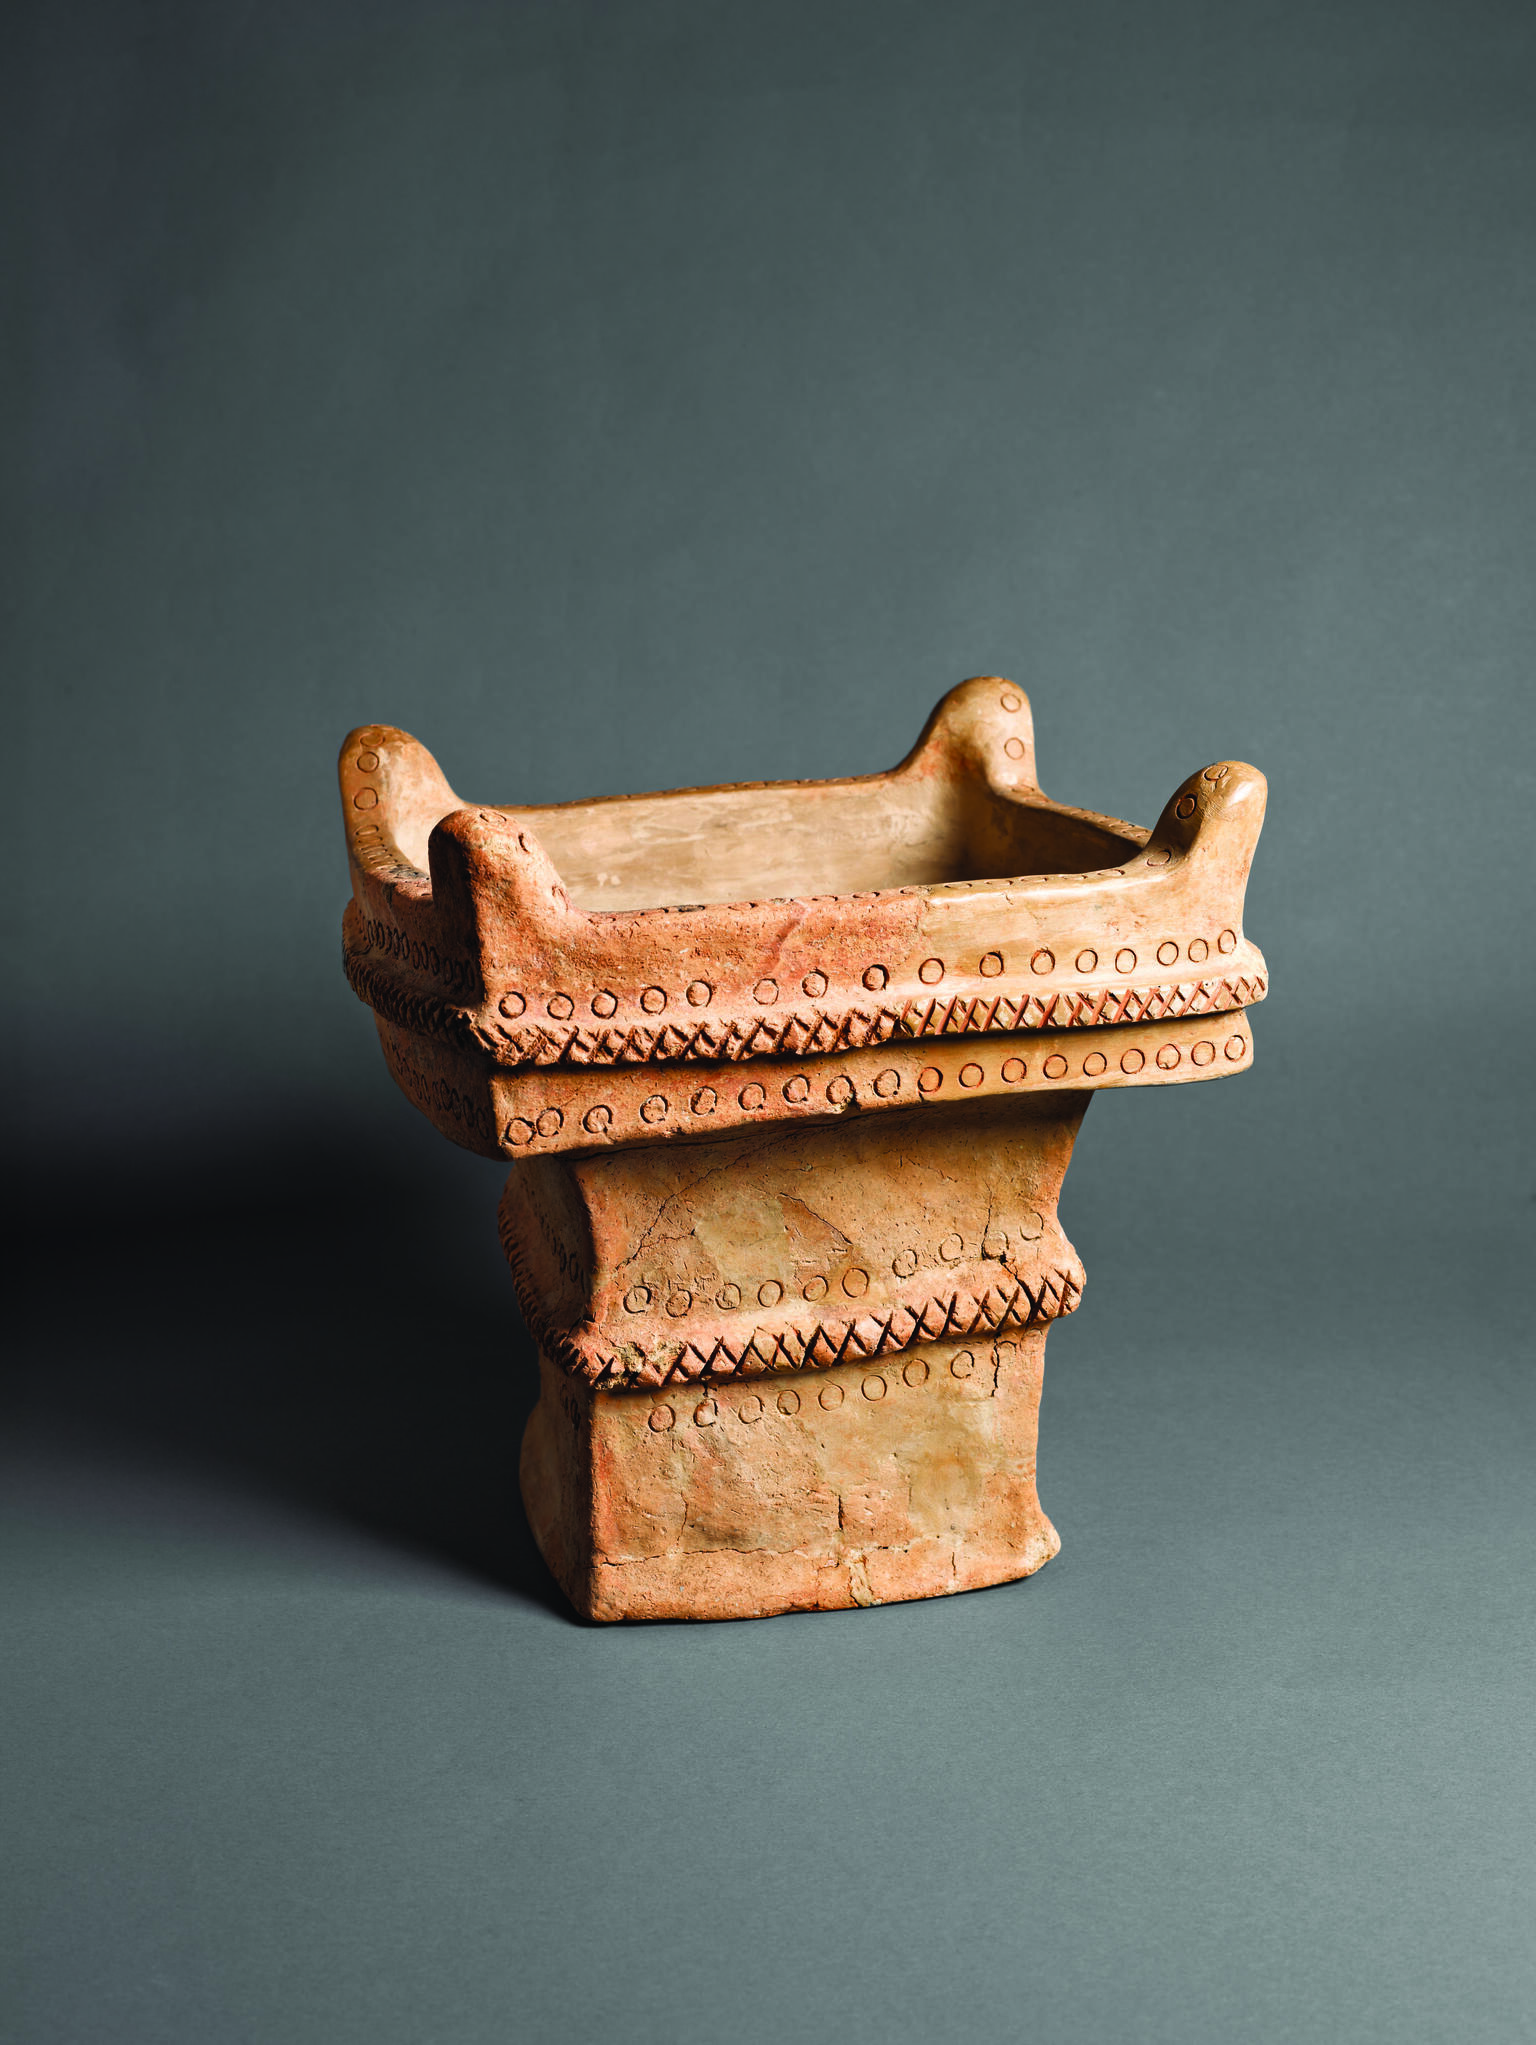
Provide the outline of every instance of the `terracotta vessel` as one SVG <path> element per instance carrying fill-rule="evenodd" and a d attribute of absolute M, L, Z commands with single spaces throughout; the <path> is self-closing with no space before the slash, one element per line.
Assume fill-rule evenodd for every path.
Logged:
<path fill-rule="evenodd" d="M 952 690 L 899 768 L 857 780 L 716 788 L 534 808 L 464 805 L 417 741 L 387 726 L 353 732 L 339 764 L 354 895 L 343 920 L 347 978 L 373 1010 L 386 1061 L 404 1093 L 442 1132 L 479 1153 L 511 1160 L 500 1225 L 525 1319 L 541 1347 L 542 1394 L 522 1445 L 522 1494 L 542 1551 L 575 1607 L 594 1619 L 736 1617 L 939 1595 L 1028 1575 L 1060 1546 L 1035 1492 L 1036 1429 L 1045 1333 L 1080 1300 L 1084 1272 L 1056 1217 L 1058 1192 L 1092 1091 L 1223 1078 L 1252 1062 L 1248 1007 L 1265 996 L 1266 966 L 1242 929 L 1243 892 L 1265 805 L 1263 776 L 1235 761 L 1205 767 L 1176 789 L 1153 831 L 1048 800 L 1037 786 L 1029 704 L 1017 686 L 989 676 Z"/>

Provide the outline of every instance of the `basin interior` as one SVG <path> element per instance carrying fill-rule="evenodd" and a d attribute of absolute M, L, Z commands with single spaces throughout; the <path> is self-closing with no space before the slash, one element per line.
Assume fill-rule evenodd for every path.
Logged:
<path fill-rule="evenodd" d="M 1090 872 L 1119 863 L 1140 848 L 1148 835 L 1134 826 L 1053 807 L 1042 797 L 1015 799 L 982 785 L 881 778 L 710 789 L 505 811 L 530 825 L 559 871 L 574 905 L 590 909 L 635 909 L 860 892 L 1040 873 Z"/>

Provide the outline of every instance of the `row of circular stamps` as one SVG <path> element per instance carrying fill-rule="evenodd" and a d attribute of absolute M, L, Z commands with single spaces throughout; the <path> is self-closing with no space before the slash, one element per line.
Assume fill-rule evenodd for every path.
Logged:
<path fill-rule="evenodd" d="M 1204 965 L 1211 956 L 1212 942 L 1202 936 L 1187 940 L 1163 939 L 1155 948 L 1156 963 L 1166 969 L 1175 965 L 1183 954 L 1192 965 Z M 672 1003 L 673 993 L 661 985 L 647 985 L 633 998 L 646 1016 L 662 1015 Z M 1004 953 L 992 949 L 981 956 L 973 969 L 961 967 L 962 977 L 998 978 L 1009 969 Z M 555 991 L 544 998 L 543 1007 L 552 1020 L 563 1022 L 574 1017 L 578 1000 L 566 991 Z M 680 997 L 690 1008 L 703 1009 L 714 1003 L 716 984 L 701 978 L 690 981 Z M 1072 960 L 1073 973 L 1087 978 L 1108 967 L 1109 955 L 1085 946 Z M 509 989 L 500 996 L 497 1005 L 501 1017 L 514 1022 L 528 1013 L 529 997 L 522 989 Z M 618 993 L 602 987 L 589 997 L 590 1012 L 601 1021 L 613 1018 L 623 1005 Z M 1113 955 L 1114 972 L 1124 977 L 1152 958 L 1153 947 L 1140 956 L 1134 947 L 1123 946 Z M 753 1003 L 761 1007 L 777 1006 L 783 992 L 780 981 L 771 977 L 757 981 L 751 991 Z M 936 986 L 952 969 L 942 957 L 928 957 L 917 967 L 917 977 L 924 986 Z M 879 963 L 866 966 L 859 979 L 868 993 L 882 993 L 891 981 L 891 969 Z M 1038 947 L 1027 961 L 1029 971 L 1038 977 L 1056 973 L 1058 956 L 1047 947 Z M 827 975 L 817 968 L 804 976 L 799 990 L 813 1001 L 823 998 L 830 990 Z M 1225 927 L 1214 940 L 1215 951 L 1224 958 L 1237 950 L 1237 931 Z"/>
<path fill-rule="evenodd" d="M 792 1384 L 782 1384 L 777 1393 L 747 1393 L 733 1400 L 714 1390 L 689 1405 L 664 1399 L 645 1416 L 651 1434 L 671 1434 L 679 1427 L 723 1427 L 735 1421 L 751 1428 L 764 1419 L 794 1419 L 813 1404 L 809 1386 L 804 1393 Z M 859 1381 L 859 1396 L 873 1406 L 895 1390 L 921 1391 L 938 1370 L 940 1383 L 946 1374 L 963 1385 L 977 1377 L 976 1350 L 957 1350 L 946 1366 L 929 1364 L 926 1356 L 911 1356 L 899 1368 L 895 1361 L 882 1370 L 869 1370 Z M 828 1378 L 813 1397 L 823 1413 L 836 1413 L 850 1395 L 837 1378 Z M 991 1353 L 995 1366 L 1010 1364 L 1019 1345 L 1001 1341 Z"/>
<path fill-rule="evenodd" d="M 708 1303 L 699 1289 L 679 1280 L 658 1287 L 642 1282 L 631 1285 L 622 1297 L 622 1306 L 628 1314 L 641 1314 L 660 1302 L 671 1319 L 686 1317 L 697 1302 Z M 1044 1214 L 1031 1209 L 1009 1229 L 995 1222 L 984 1231 L 974 1253 L 1001 1263 L 1013 1251 L 1026 1251 L 1041 1240 L 1047 1226 Z M 727 1281 L 713 1296 L 713 1304 L 724 1313 L 738 1311 L 754 1291 L 758 1306 L 773 1309 L 787 1296 L 784 1283 L 769 1277 L 744 1291 L 742 1285 Z M 864 1297 L 871 1285 L 871 1271 L 856 1263 L 839 1275 L 839 1289 L 851 1302 Z M 913 1277 L 923 1262 L 932 1265 L 936 1260 L 911 1247 L 900 1250 L 890 1261 L 891 1274 L 903 1280 Z M 970 1247 L 960 1231 L 952 1231 L 937 1243 L 936 1262 L 951 1267 L 961 1262 Z M 796 1283 L 799 1297 L 813 1305 L 827 1298 L 831 1289 L 828 1275 L 817 1272 Z"/>
<path fill-rule="evenodd" d="M 646 1420 L 651 1433 L 664 1434 L 689 1426 L 705 1430 L 737 1423 L 750 1428 L 775 1416 L 792 1421 L 803 1413 L 811 1417 L 812 1390 L 786 1385 L 768 1394 L 750 1390 L 734 1398 L 713 1389 L 691 1403 L 663 1400 L 653 1407 Z M 937 1375 L 938 1384 L 952 1378 L 960 1388 L 971 1385 L 985 1367 L 972 1349 L 960 1349 L 946 1363 L 931 1364 L 926 1356 L 914 1356 L 865 1373 L 858 1387 L 858 1397 L 875 1407 L 902 1387 L 919 1392 Z M 842 1382 L 830 1377 L 814 1393 L 814 1405 L 830 1415 L 846 1405 L 850 1393 Z M 994 1369 L 1007 1367 L 1016 1357 L 1018 1344 L 1004 1340 L 993 1347 L 989 1356 Z"/>
<path fill-rule="evenodd" d="M 926 1064 L 913 1076 L 892 1065 L 884 1066 L 862 1085 L 847 1069 L 851 1061 L 846 1055 L 837 1061 L 841 1068 L 819 1088 L 829 1108 L 845 1109 L 863 1097 L 884 1106 L 898 1103 L 903 1093 L 919 1102 L 933 1101 L 947 1092 L 950 1076 L 939 1064 Z M 1093 1082 L 1106 1077 L 1114 1054 L 1118 1074 L 1132 1081 L 1149 1068 L 1149 1051 L 1136 1044 L 1111 1054 L 1091 1043 L 1075 1043 L 1071 1055 L 1057 1049 L 1036 1062 L 1035 1083 L 1058 1084 L 1076 1077 Z M 1151 1070 L 1170 1077 L 1187 1061 L 1197 1074 L 1206 1072 L 1221 1060 L 1234 1065 L 1243 1062 L 1249 1048 L 1245 1033 L 1233 1031 L 1219 1046 L 1215 1037 L 1201 1037 L 1186 1045 L 1170 1035 L 1150 1053 Z M 678 1099 L 656 1090 L 638 1103 L 638 1119 L 645 1129 L 660 1134 L 668 1123 L 678 1119 L 703 1120 L 732 1105 L 715 1086 L 705 1085 Z M 533 1115 L 512 1116 L 504 1127 L 504 1141 L 515 1149 L 561 1136 L 566 1124 L 566 1111 L 553 1103 Z M 968 1058 L 953 1076 L 963 1094 L 983 1087 L 990 1078 L 1011 1089 L 1031 1079 L 1030 1061 L 1012 1054 L 1004 1058 L 993 1077 L 978 1058 Z M 817 1106 L 812 1079 L 802 1068 L 774 1087 L 789 1109 Z M 750 1118 L 770 1111 L 770 1086 L 754 1078 L 736 1090 L 734 1107 Z M 616 1106 L 603 1100 L 580 1113 L 580 1127 L 589 1137 L 602 1140 L 615 1129 Z M 603 1070 L 610 1084 L 614 1068 Z"/>

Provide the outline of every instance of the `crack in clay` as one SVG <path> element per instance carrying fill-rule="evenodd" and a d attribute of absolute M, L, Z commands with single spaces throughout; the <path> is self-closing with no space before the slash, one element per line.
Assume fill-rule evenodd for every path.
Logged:
<path fill-rule="evenodd" d="M 733 1155 L 723 1163 L 712 1166 L 668 1195 L 659 1208 L 635 1249 L 616 1266 L 616 1270 L 624 1270 L 635 1263 L 660 1228 L 669 1208 L 691 1194 L 711 1179 L 731 1170 L 744 1159 L 756 1155 L 774 1141 L 777 1133 L 770 1128 L 754 1140 L 733 1148 Z M 667 1241 L 685 1241 L 697 1234 L 696 1222 L 686 1233 L 662 1238 Z"/>
<path fill-rule="evenodd" d="M 745 1548 L 722 1544 L 705 1548 L 675 1551 L 663 1556 L 606 1556 L 602 1558 L 603 1567 L 628 1568 L 650 1565 L 658 1561 L 705 1558 L 718 1555 L 736 1555 L 750 1557 L 761 1555 L 781 1556 L 788 1554 L 799 1556 L 817 1568 L 839 1567 L 840 1563 L 819 1561 L 811 1551 L 797 1548 L 788 1550 L 767 1546 Z"/>
<path fill-rule="evenodd" d="M 835 1238 L 844 1250 L 851 1250 L 855 1247 L 851 1239 L 841 1230 L 803 1200 L 794 1195 L 780 1195 L 780 1205 L 785 1214 L 786 1231 L 793 1234 L 788 1209 L 796 1208 Z"/>

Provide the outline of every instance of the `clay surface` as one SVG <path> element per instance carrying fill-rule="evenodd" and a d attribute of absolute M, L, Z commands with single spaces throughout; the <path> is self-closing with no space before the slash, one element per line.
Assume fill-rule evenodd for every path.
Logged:
<path fill-rule="evenodd" d="M 552 1570 L 577 1608 L 593 1618 L 714 1618 L 875 1604 L 976 1588 L 1030 1574 L 1061 1545 L 1035 1494 L 1035 1447 L 1045 1333 L 1042 1327 L 1002 1338 L 929 1345 L 881 1363 L 845 1362 L 798 1381 L 674 1390 L 653 1398 L 614 1392 L 581 1397 L 558 1368 L 542 1358 L 543 1395 L 525 1437 L 521 1475 L 530 1520 Z"/>
<path fill-rule="evenodd" d="M 1043 1324 L 1073 1309 L 1084 1285 L 1083 1270 L 1057 1219 L 1056 1200 L 1088 1094 L 1059 1094 L 961 1103 L 942 1116 L 919 1109 L 817 1126 L 775 1124 L 711 1144 L 640 1147 L 592 1159 L 533 1159 L 510 1175 L 501 1208 L 501 1228 L 525 1317 L 550 1358 L 588 1385 L 611 1390 L 829 1368 L 848 1357 L 880 1357 L 925 1341 Z"/>
<path fill-rule="evenodd" d="M 456 1142 L 513 1161 L 500 1222 L 524 1315 L 540 1344 L 543 1393 L 524 1444 L 523 1493 L 540 1546 L 574 1604 L 592 1617 L 725 1617 L 933 1595 L 1028 1574 L 1058 1546 L 1034 1493 L 1035 1432 L 1045 1331 L 1081 1297 L 1084 1273 L 1056 1218 L 1058 1190 L 1091 1092 L 1225 1077 L 1252 1062 L 1247 1007 L 1265 997 L 1267 969 L 1242 929 L 1243 894 L 1265 803 L 1263 776 L 1233 761 L 1191 774 L 1148 830 L 1048 800 L 1037 786 L 1029 705 L 1015 685 L 989 676 L 952 690 L 900 767 L 862 780 L 710 789 L 542 808 L 462 805 L 422 746 L 391 727 L 364 727 L 342 748 L 341 787 L 354 889 L 343 927 L 347 977 L 373 1010 L 388 1067 L 409 1099 Z"/>

